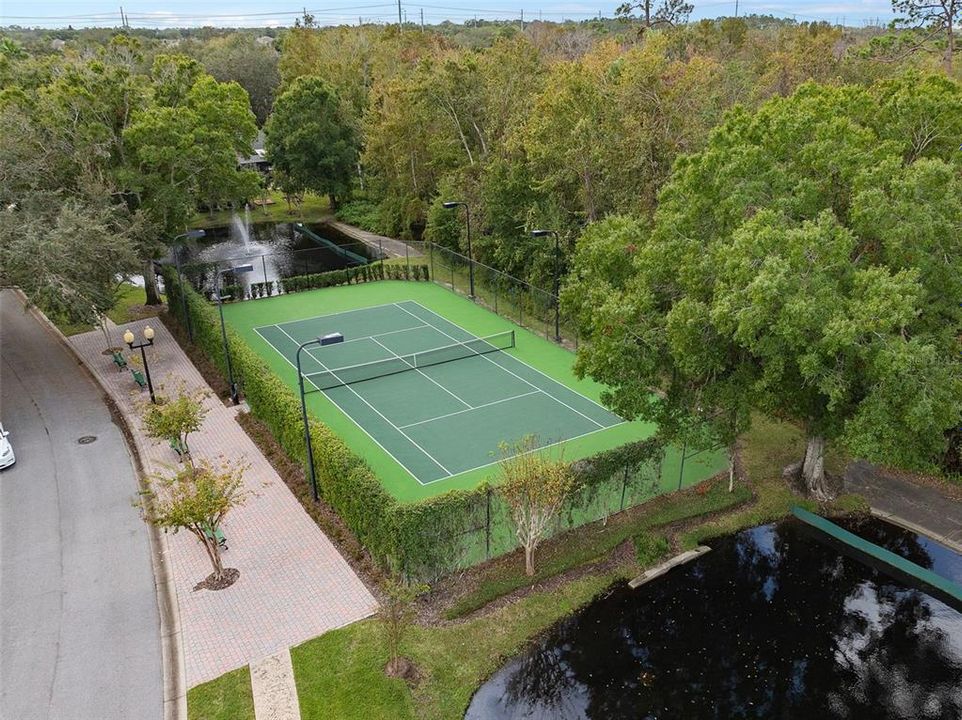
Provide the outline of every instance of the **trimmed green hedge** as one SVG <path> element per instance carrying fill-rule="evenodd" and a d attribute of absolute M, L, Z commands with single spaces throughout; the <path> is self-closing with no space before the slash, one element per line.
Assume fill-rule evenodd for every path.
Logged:
<path fill-rule="evenodd" d="M 310 418 L 315 467 L 320 495 L 333 507 L 379 563 L 412 578 L 431 580 L 444 573 L 511 550 L 517 546 L 506 520 L 506 510 L 488 484 L 472 490 L 457 490 L 413 503 L 400 503 L 383 488 L 369 465 L 324 423 Z M 623 446 L 574 464 L 578 481 L 566 508 L 566 517 L 554 530 L 559 531 L 617 512 L 619 508 L 598 508 L 597 498 L 621 495 L 623 507 L 626 490 L 640 483 L 658 482 L 663 448 L 653 439 Z M 234 373 L 253 414 L 265 423 L 291 458 L 303 465 L 306 461 L 299 398 L 230 327 L 227 331 Z M 163 273 L 169 298 L 178 297 L 186 290 L 186 303 L 196 345 L 226 374 L 226 367 L 217 309 L 189 286 L 182 286 L 174 269 L 166 266 Z M 171 302 L 170 311 L 182 324 L 183 302 Z"/>

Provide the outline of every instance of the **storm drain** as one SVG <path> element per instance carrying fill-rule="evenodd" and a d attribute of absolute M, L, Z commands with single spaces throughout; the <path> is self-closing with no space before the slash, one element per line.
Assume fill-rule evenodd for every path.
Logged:
<path fill-rule="evenodd" d="M 78 444 L 84 445 L 88 445 L 96 441 L 98 437 L 91 435 L 86 435 L 81 437 L 77 440 Z"/>

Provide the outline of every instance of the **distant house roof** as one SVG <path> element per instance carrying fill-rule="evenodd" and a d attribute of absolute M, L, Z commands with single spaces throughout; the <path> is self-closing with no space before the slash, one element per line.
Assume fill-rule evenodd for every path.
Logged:
<path fill-rule="evenodd" d="M 54 50 L 63 50 L 66 44 L 66 41 L 59 39 L 52 39 L 50 42 L 50 47 Z"/>
<path fill-rule="evenodd" d="M 263 130 L 259 130 L 251 148 L 251 154 L 246 157 L 238 156 L 238 164 L 243 167 L 248 167 L 255 166 L 263 169 L 267 169 L 269 165 L 269 161 L 264 150 L 265 138 Z"/>
<path fill-rule="evenodd" d="M 264 45 L 262 46 L 271 45 L 274 43 L 274 38 L 270 36 L 260 36 L 255 39 L 255 42 L 259 45 Z"/>

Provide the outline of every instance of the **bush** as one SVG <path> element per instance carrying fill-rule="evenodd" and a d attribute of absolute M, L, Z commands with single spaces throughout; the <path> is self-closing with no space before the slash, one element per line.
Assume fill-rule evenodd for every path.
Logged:
<path fill-rule="evenodd" d="M 339 219 L 347 223 L 374 233 L 381 233 L 380 211 L 377 204 L 367 200 L 355 199 L 340 206 L 336 214 Z"/>

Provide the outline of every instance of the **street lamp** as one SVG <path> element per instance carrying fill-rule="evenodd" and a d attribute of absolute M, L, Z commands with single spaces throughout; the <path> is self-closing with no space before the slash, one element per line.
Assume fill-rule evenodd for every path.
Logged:
<path fill-rule="evenodd" d="M 553 290 L 555 310 L 555 340 L 560 343 L 562 340 L 560 333 L 560 274 L 561 270 L 560 243 L 559 235 L 556 231 L 544 229 L 536 229 L 531 231 L 531 236 L 538 238 L 553 235 L 555 239 L 555 252 L 554 275 Z"/>
<path fill-rule="evenodd" d="M 215 295 L 219 310 L 224 350 L 227 365 L 229 380 L 231 400 L 234 405 L 238 404 L 238 393 L 236 384 L 234 380 L 231 357 L 227 340 L 225 322 L 223 312 L 222 296 L 220 290 L 222 275 L 227 272 L 237 275 L 253 271 L 253 267 L 250 263 L 229 268 L 225 268 L 217 271 L 215 278 Z"/>
<path fill-rule="evenodd" d="M 180 254 L 175 246 L 174 251 L 179 280 L 181 284 L 181 289 L 182 310 L 190 342 L 193 342 L 192 332 L 192 328 L 188 311 L 186 296 L 186 292 L 184 286 L 184 278 L 181 269 L 181 263 Z M 173 242 L 176 246 L 177 241 L 183 239 L 196 239 L 205 237 L 206 233 L 204 229 L 195 229 L 173 237 Z"/>
<path fill-rule="evenodd" d="M 311 486 L 312 496 L 315 502 L 319 500 L 310 430 L 306 406 L 306 399 L 304 385 L 304 378 L 301 365 L 301 351 L 312 345 L 320 346 L 343 342 L 343 336 L 337 333 L 324 337 L 317 337 L 300 344 L 296 352 L 296 367 L 298 378 L 303 422 L 308 466 L 308 475 Z"/>
<path fill-rule="evenodd" d="M 134 346 L 135 334 L 128 328 L 124 333 L 123 338 L 125 342 L 131 350 L 140 349 L 144 366 L 145 374 L 150 396 L 151 402 L 156 405 L 156 400 L 152 384 L 145 348 L 153 345 L 155 334 L 153 329 L 148 325 L 144 327 L 143 334 L 145 341 Z"/>
<path fill-rule="evenodd" d="M 471 238 L 470 210 L 467 203 L 462 201 L 451 201 L 441 203 L 444 209 L 454 209 L 458 207 L 463 207 L 465 211 L 468 249 L 470 290 L 469 296 L 473 301 L 475 297 L 473 256 Z"/>

